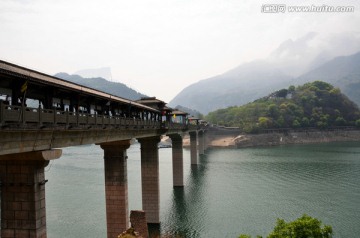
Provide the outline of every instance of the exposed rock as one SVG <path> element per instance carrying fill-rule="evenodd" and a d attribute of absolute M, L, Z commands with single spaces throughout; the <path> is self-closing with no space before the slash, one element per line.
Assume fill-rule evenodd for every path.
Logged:
<path fill-rule="evenodd" d="M 263 134 L 250 134 L 242 135 L 238 136 L 235 140 L 235 144 L 237 148 L 249 147 L 264 146 L 282 145 L 289 144 L 309 144 L 314 143 L 335 142 L 360 141 L 360 130 L 335 130 L 331 131 L 309 130 L 302 131 L 291 131 L 275 132 Z"/>

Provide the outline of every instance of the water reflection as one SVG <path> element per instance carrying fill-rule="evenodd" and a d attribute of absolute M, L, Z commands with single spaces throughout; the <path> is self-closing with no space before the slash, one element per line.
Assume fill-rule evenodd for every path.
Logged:
<path fill-rule="evenodd" d="M 191 165 L 189 176 L 186 180 L 186 184 L 184 188 L 173 188 L 172 202 L 164 223 L 162 225 L 162 233 L 174 237 L 200 237 L 204 229 L 204 222 L 207 216 L 208 204 L 206 200 L 207 162 L 202 156 L 198 165 Z"/>
<path fill-rule="evenodd" d="M 360 151 L 360 144 L 338 143 L 334 144 L 303 145 L 263 148 L 256 148 L 236 150 L 213 150 L 205 157 L 200 157 L 198 166 L 191 166 L 184 189 L 173 189 L 171 203 L 168 207 L 161 225 L 162 232 L 173 237 L 237 237 L 242 233 L 253 235 L 267 235 L 273 228 L 277 218 L 282 218 L 286 220 L 293 220 L 305 213 L 315 217 L 330 225 L 334 228 L 336 237 L 357 237 L 356 232 L 360 231 L 356 224 L 360 218 L 360 209 L 357 205 L 360 200 L 360 187 L 356 184 L 360 183 L 360 159 L 358 155 Z"/>
<path fill-rule="evenodd" d="M 172 188 L 171 149 L 160 149 L 161 225 L 151 230 L 177 238 L 228 237 L 238 237 L 241 233 L 264 236 L 271 231 L 278 217 L 290 221 L 306 213 L 321 220 L 326 224 L 332 225 L 336 237 L 356 238 L 360 232 L 360 185 L 360 142 L 310 145 L 302 145 L 226 150 L 211 150 L 206 157 L 199 157 L 199 166 L 190 166 L 190 151 L 184 151 L 184 172 L 185 188 Z M 49 181 L 46 188 L 48 236 L 56 238 L 65 237 L 77 237 L 82 238 L 106 236 L 105 204 L 102 150 L 96 146 L 87 147 L 65 148 L 62 158 L 55 161 L 45 175 Z M 134 144 L 128 151 L 129 158 L 128 163 L 129 197 L 130 210 L 138 210 L 142 208 L 141 199 L 140 147 Z"/>

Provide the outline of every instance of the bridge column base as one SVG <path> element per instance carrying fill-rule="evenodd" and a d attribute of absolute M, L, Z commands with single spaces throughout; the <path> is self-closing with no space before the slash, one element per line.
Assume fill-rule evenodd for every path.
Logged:
<path fill-rule="evenodd" d="M 182 136 L 178 134 L 173 134 L 168 136 L 172 139 L 172 157 L 173 177 L 173 186 L 176 187 L 183 187 L 184 185 L 183 172 L 183 143 Z"/>
<path fill-rule="evenodd" d="M 44 168 L 48 165 L 50 159 L 58 159 L 61 155 L 61 150 L 30 152 L 16 154 L 4 155 L 0 156 L 0 170 L 1 192 L 1 238 L 17 237 L 32 238 L 46 238 L 46 219 L 45 196 L 45 184 L 48 180 L 45 180 Z"/>
<path fill-rule="evenodd" d="M 99 144 L 104 151 L 105 182 L 106 208 L 107 230 L 107 238 L 115 238 L 129 227 L 128 202 L 128 193 L 127 170 L 127 156 L 126 151 L 130 146 L 130 140 L 123 141 L 118 141 Z"/>
<path fill-rule="evenodd" d="M 149 223 L 160 224 L 160 199 L 159 176 L 159 165 L 158 144 L 160 141 L 160 137 L 156 137 L 151 137 L 138 139 L 141 145 L 141 164 L 142 186 L 142 200 L 143 210 L 145 211 L 148 224 Z"/>
<path fill-rule="evenodd" d="M 199 155 L 204 155 L 205 151 L 204 135 L 204 132 L 203 131 L 199 131 L 198 133 L 199 149 Z"/>
<path fill-rule="evenodd" d="M 190 147 L 191 163 L 193 165 L 197 165 L 198 163 L 197 146 L 197 133 L 196 131 L 194 132 L 189 132 L 190 138 Z"/>

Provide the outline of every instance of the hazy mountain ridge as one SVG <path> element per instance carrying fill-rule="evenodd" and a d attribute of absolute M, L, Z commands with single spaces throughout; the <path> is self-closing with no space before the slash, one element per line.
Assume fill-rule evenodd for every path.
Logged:
<path fill-rule="evenodd" d="M 268 90 L 275 90 L 284 86 L 285 86 L 284 82 L 287 82 L 292 78 L 284 74 L 277 69 L 271 68 L 266 62 L 260 61 L 255 61 L 253 62 L 242 65 L 223 74 L 206 80 L 202 80 L 189 86 L 183 90 L 169 103 L 171 106 L 179 104 L 199 111 L 202 113 L 207 113 L 215 109 L 235 105 L 243 104 L 250 100 L 254 100 L 268 93 Z M 260 83 L 263 87 L 257 87 Z"/>
<path fill-rule="evenodd" d="M 213 111 L 206 116 L 207 121 L 221 125 L 238 127 L 247 132 L 251 132 L 255 133 L 262 129 L 285 128 L 302 128 L 314 127 L 322 129 L 340 126 L 355 126 L 360 127 L 360 112 L 359 107 L 345 96 L 339 89 L 328 83 L 321 81 L 314 81 L 297 87 L 291 86 L 287 89 L 281 89 L 255 101 L 238 107 L 230 107 Z"/>
<path fill-rule="evenodd" d="M 111 69 L 110 67 L 101 67 L 103 68 L 84 69 L 74 72 L 73 75 L 78 75 L 84 78 L 103 78 L 109 81 L 112 80 L 112 76 Z"/>
<path fill-rule="evenodd" d="M 102 91 L 113 95 L 132 100 L 137 100 L 141 98 L 142 97 L 146 97 L 146 95 L 140 93 L 130 88 L 124 84 L 123 83 L 115 82 L 111 82 L 105 79 L 100 77 L 94 78 L 84 78 L 78 75 L 70 75 L 66 73 L 58 73 L 54 76 L 56 77 L 76 83 L 82 85 Z"/>
<path fill-rule="evenodd" d="M 343 56 L 337 57 L 329 61 L 317 68 L 295 79 L 292 83 L 297 85 L 316 80 L 322 80 L 332 84 L 335 86 L 340 88 L 342 92 L 358 105 L 360 105 L 360 52 L 349 56 Z"/>
<path fill-rule="evenodd" d="M 220 75 L 202 80 L 187 87 L 180 92 L 169 104 L 170 106 L 181 105 L 197 110 L 205 114 L 220 108 L 225 108 L 231 106 L 241 105 L 253 101 L 281 88 L 289 86 L 293 84 L 298 85 L 308 81 L 320 80 L 332 83 L 339 88 L 355 102 L 360 105 L 360 97 L 358 91 L 354 91 L 360 82 L 357 69 L 360 68 L 360 64 L 357 58 L 353 58 L 350 54 L 360 51 L 360 38 L 358 33 L 333 35 L 327 38 L 316 33 L 310 33 L 296 40 L 288 40 L 284 42 L 265 59 L 245 63 Z M 338 61 L 337 57 L 343 55 L 350 55 L 350 56 L 343 56 L 343 60 Z M 329 63 L 334 65 L 321 67 Z M 328 67 L 332 70 L 331 73 L 325 73 L 329 71 Z M 336 59 L 337 61 L 333 63 L 330 62 Z M 333 78 L 328 80 L 327 77 Z"/>

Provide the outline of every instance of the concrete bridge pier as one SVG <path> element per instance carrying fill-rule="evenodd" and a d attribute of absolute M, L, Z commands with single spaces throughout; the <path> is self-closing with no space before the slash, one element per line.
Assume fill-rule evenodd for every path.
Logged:
<path fill-rule="evenodd" d="M 193 165 L 197 165 L 198 163 L 197 141 L 197 132 L 195 131 L 191 131 L 193 132 L 189 132 L 190 138 L 190 147 L 191 163 Z"/>
<path fill-rule="evenodd" d="M 60 158 L 62 150 L 50 150 L 46 151 L 39 151 L 19 153 L 0 156 L 0 170 L 1 192 L 1 238 L 47 238 L 46 227 L 45 189 L 46 178 L 45 180 L 44 168 L 48 165 L 49 160 Z"/>
<path fill-rule="evenodd" d="M 127 155 L 126 151 L 130 146 L 130 140 L 123 140 L 125 141 L 120 141 L 101 143 L 100 145 L 104 152 L 105 187 L 106 205 L 107 236 L 109 238 L 115 238 L 129 227 L 128 194 L 127 169 Z"/>
<path fill-rule="evenodd" d="M 182 136 L 178 134 L 172 134 L 168 136 L 171 138 L 172 142 L 172 158 L 173 178 L 173 186 L 176 187 L 182 187 L 184 186 L 184 182 L 183 173 L 184 175 L 183 168 L 183 143 Z"/>
<path fill-rule="evenodd" d="M 205 129 L 204 134 L 204 150 L 206 151 L 209 147 L 209 140 L 208 133 Z"/>
<path fill-rule="evenodd" d="M 198 130 L 198 134 L 199 150 L 199 155 L 201 155 L 205 154 L 205 142 L 204 131 L 200 130 L 199 132 Z"/>
<path fill-rule="evenodd" d="M 159 161 L 158 144 L 160 141 L 160 136 L 153 136 L 155 137 L 150 137 L 138 139 L 141 145 L 141 166 L 142 188 L 142 205 L 146 215 L 147 222 L 149 223 L 160 224 L 160 198 L 159 175 Z"/>

